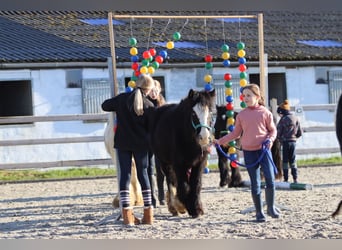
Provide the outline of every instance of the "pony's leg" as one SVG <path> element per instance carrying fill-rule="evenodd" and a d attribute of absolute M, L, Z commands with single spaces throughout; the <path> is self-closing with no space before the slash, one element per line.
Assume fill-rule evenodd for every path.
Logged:
<path fill-rule="evenodd" d="M 171 166 L 168 166 L 162 163 L 161 164 L 161 168 L 162 170 L 165 174 L 167 186 L 166 199 L 167 204 L 169 212 L 174 216 L 178 216 L 178 212 L 176 208 L 176 197 L 177 193 L 176 188 L 175 176 L 170 169 L 171 169 Z"/>
<path fill-rule="evenodd" d="M 204 167 L 205 167 L 206 161 L 202 161 L 199 165 L 192 167 L 190 176 L 189 181 L 189 187 L 190 187 L 186 202 L 185 204 L 189 214 L 193 217 L 191 218 L 196 218 L 204 214 L 203 208 L 200 196 L 200 194 L 202 186 L 202 175 Z"/>
<path fill-rule="evenodd" d="M 217 149 L 218 160 L 218 164 L 220 175 L 220 181 L 219 186 L 222 187 L 223 187 L 229 184 L 231 180 L 230 180 L 228 164 L 228 159 L 218 150 Z M 223 147 L 222 146 L 222 150 L 226 153 L 228 152 L 227 148 Z"/>
<path fill-rule="evenodd" d="M 232 163 L 230 163 L 231 175 L 231 182 L 229 183 L 229 187 L 242 187 L 243 185 L 242 178 L 239 167 L 238 166 L 234 167 L 233 168 Z"/>

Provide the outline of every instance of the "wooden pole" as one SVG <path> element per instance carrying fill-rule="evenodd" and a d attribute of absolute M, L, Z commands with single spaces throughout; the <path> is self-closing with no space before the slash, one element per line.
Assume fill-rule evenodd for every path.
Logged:
<path fill-rule="evenodd" d="M 169 15 L 171 16 L 163 15 L 143 15 L 145 16 L 137 15 L 114 15 L 111 17 L 119 19 L 126 18 L 132 18 L 136 19 L 141 18 L 146 18 L 165 19 L 197 19 L 204 18 L 211 19 L 228 18 L 232 19 L 237 18 L 257 18 L 257 16 L 253 15 L 233 15 L 229 16 L 211 15 L 206 15 L 190 16 L 192 15 L 185 16 Z"/>
<path fill-rule="evenodd" d="M 113 87 L 114 92 L 114 96 L 116 96 L 118 93 L 118 85 L 116 68 L 116 64 L 115 45 L 114 30 L 113 21 L 113 17 L 112 12 L 109 12 L 108 15 L 108 20 L 110 44 L 111 55 L 112 67 L 113 81 L 114 89 Z"/>
<path fill-rule="evenodd" d="M 265 106 L 268 107 L 268 99 L 266 91 L 266 87 L 265 78 L 266 76 L 265 72 L 265 68 L 264 47 L 264 42 L 263 23 L 263 15 L 264 14 L 260 13 L 258 15 L 258 30 L 259 50 L 259 65 L 260 71 L 259 75 L 260 83 L 260 88 L 261 94 L 265 99 Z"/>

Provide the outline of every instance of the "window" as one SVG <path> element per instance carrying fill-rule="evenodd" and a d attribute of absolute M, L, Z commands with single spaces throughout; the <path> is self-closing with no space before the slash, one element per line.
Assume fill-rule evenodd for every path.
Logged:
<path fill-rule="evenodd" d="M 33 108 L 32 93 L 31 80 L 20 80 L 16 81 L 0 81 L 0 116 L 33 116 Z"/>
<path fill-rule="evenodd" d="M 332 71 L 328 71 L 328 77 L 329 89 L 328 87 L 329 95 L 329 102 L 332 104 L 337 104 L 339 98 L 342 93 L 342 70 L 330 70 Z"/>
<path fill-rule="evenodd" d="M 82 93 L 83 113 L 90 114 L 104 113 L 103 112 L 101 106 L 102 102 L 107 99 L 112 97 L 111 96 L 111 88 L 110 83 L 108 79 L 86 79 L 82 80 Z"/>

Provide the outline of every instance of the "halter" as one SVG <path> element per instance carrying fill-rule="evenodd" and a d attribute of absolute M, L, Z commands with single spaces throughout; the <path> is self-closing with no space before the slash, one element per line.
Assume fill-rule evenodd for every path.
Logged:
<path fill-rule="evenodd" d="M 193 128 L 197 131 L 198 128 L 202 128 L 203 127 L 207 128 L 210 132 L 213 131 L 213 128 L 208 125 L 204 124 L 201 124 L 200 122 L 197 124 L 195 124 L 191 116 L 191 121 Z M 197 116 L 195 112 L 193 110 L 193 114 L 194 112 L 196 116 Z"/>

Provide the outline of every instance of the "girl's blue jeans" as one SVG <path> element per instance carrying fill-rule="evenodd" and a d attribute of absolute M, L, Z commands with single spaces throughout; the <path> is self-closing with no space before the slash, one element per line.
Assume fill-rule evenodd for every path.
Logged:
<path fill-rule="evenodd" d="M 264 176 L 266 184 L 266 187 L 270 189 L 274 189 L 274 182 L 275 176 L 273 164 L 273 160 L 270 152 L 266 153 L 259 163 L 247 168 L 251 183 L 251 193 L 257 195 L 261 193 L 261 180 L 260 169 L 262 169 Z M 245 165 L 252 165 L 252 164 L 257 162 L 260 157 L 262 153 L 262 152 L 261 148 L 260 150 L 252 151 L 248 151 L 244 150 L 243 153 L 244 153 L 244 157 Z"/>

